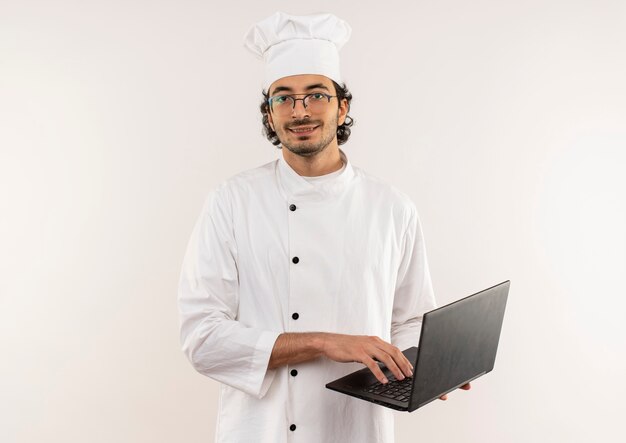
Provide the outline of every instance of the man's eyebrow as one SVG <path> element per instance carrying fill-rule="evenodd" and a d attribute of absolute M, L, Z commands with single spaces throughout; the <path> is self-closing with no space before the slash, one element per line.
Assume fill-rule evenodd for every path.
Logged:
<path fill-rule="evenodd" d="M 305 91 L 309 91 L 315 89 L 323 89 L 327 91 L 328 92 L 330 92 L 328 88 L 324 85 L 320 83 L 315 84 L 309 85 L 305 87 Z M 273 95 L 277 94 L 276 93 L 285 91 L 288 92 L 292 92 L 293 90 L 294 89 L 284 86 L 279 86 L 274 89 L 272 96 Z"/>

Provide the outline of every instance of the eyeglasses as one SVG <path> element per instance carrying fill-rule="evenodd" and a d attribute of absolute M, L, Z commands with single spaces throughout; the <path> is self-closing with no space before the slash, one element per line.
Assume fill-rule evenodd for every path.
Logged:
<path fill-rule="evenodd" d="M 331 98 L 338 97 L 319 92 L 306 94 L 279 95 L 273 96 L 268 99 L 268 103 L 271 109 L 275 114 L 284 115 L 290 114 L 295 108 L 296 101 L 302 100 L 304 108 L 309 110 L 314 113 L 323 112 L 328 107 Z M 302 98 L 295 98 L 296 95 L 306 95 Z"/>

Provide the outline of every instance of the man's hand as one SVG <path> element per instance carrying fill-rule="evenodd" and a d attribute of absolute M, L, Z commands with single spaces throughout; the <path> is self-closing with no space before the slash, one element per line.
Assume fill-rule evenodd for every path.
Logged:
<path fill-rule="evenodd" d="M 323 355 L 332 360 L 339 362 L 359 362 L 367 366 L 381 383 L 389 382 L 376 362 L 379 361 L 385 364 L 398 380 L 402 380 L 407 376 L 412 376 L 413 366 L 399 349 L 377 337 L 373 336 L 360 336 L 326 333 L 323 334 L 322 351 Z"/>
<path fill-rule="evenodd" d="M 367 366 L 380 382 L 386 384 L 388 381 L 376 361 L 383 362 L 391 371 L 398 380 L 402 380 L 406 377 L 413 375 L 413 366 L 398 348 L 374 336 L 362 336 L 317 332 L 310 333 L 282 333 L 276 341 L 267 368 L 272 369 L 289 364 L 296 364 L 312 360 L 323 355 L 332 360 L 339 362 L 359 362 Z M 472 386 L 468 383 L 459 388 L 465 390 L 470 390 Z M 445 393 L 440 399 L 447 400 Z"/>
<path fill-rule="evenodd" d="M 471 384 L 469 383 L 466 384 L 460 387 L 460 389 L 466 390 L 470 390 L 471 388 Z M 444 394 L 444 395 L 440 397 L 440 400 L 447 400 L 447 394 Z"/>

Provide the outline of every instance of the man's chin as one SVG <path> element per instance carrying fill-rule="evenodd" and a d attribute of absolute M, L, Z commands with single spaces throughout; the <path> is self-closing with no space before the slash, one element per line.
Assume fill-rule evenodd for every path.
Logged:
<path fill-rule="evenodd" d="M 315 155 L 323 151 L 326 146 L 296 145 L 290 145 L 282 144 L 283 147 L 287 149 L 292 153 L 304 157 L 310 157 Z"/>

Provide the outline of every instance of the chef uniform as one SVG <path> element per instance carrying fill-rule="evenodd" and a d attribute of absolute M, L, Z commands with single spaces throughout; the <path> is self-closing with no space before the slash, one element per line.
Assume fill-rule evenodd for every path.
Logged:
<path fill-rule="evenodd" d="M 233 176 L 209 192 L 187 248 L 181 272 L 178 297 L 183 351 L 197 371 L 221 383 L 216 438 L 218 442 L 282 443 L 287 442 L 393 442 L 393 416 L 390 409 L 325 389 L 326 383 L 363 367 L 361 363 L 340 363 L 324 358 L 268 370 L 268 364 L 276 338 L 283 332 L 323 332 L 377 336 L 403 350 L 418 343 L 422 314 L 435 307 L 424 242 L 416 208 L 408 196 L 389 184 L 352 165 L 343 150 L 338 149 L 344 166 L 339 170 L 321 177 L 302 177 L 281 156 L 276 160 Z M 296 17 L 278 13 L 258 24 L 248 34 L 248 43 L 255 38 L 272 47 L 268 34 L 304 41 L 299 32 L 311 33 L 312 42 L 325 31 L 345 42 L 350 27 L 330 13 Z M 282 69 L 272 65 L 265 79 L 265 86 L 289 72 L 327 75 L 334 80 L 339 79 L 336 50 L 317 70 L 308 59 Z M 309 54 L 323 54 L 331 40 L 321 39 L 323 50 Z"/>

